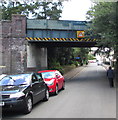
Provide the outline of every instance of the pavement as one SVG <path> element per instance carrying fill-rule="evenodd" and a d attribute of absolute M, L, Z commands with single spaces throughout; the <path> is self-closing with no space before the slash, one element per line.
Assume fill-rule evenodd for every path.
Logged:
<path fill-rule="evenodd" d="M 69 72 L 68 72 L 63 75 L 66 81 L 67 80 L 71 79 L 78 74 L 78 72 L 82 71 L 83 69 L 87 67 L 87 65 L 82 65 L 84 66 L 79 66 L 76 68 L 72 68 L 74 69 L 69 70 Z M 107 71 L 109 67 L 109 65 L 103 64 L 102 65 L 106 70 Z"/>
<path fill-rule="evenodd" d="M 71 79 L 78 74 L 78 72 L 82 71 L 85 67 L 88 67 L 85 65 L 83 66 L 79 66 L 76 68 L 74 68 L 65 74 L 63 75 L 66 81 L 67 80 Z"/>
<path fill-rule="evenodd" d="M 110 65 L 102 64 L 103 67 L 107 70 L 108 70 Z"/>
<path fill-rule="evenodd" d="M 82 65 L 84 66 L 79 66 L 76 68 L 74 68 L 65 74 L 63 75 L 66 81 L 67 80 L 73 79 L 74 75 L 75 76 L 81 71 L 88 66 L 86 65 Z M 109 67 L 109 65 L 103 64 L 102 65 L 105 69 L 107 71 Z M 114 87 L 116 87 L 116 82 L 114 80 Z"/>

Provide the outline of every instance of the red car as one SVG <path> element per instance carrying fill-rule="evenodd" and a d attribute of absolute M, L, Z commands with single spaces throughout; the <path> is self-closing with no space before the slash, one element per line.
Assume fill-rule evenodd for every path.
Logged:
<path fill-rule="evenodd" d="M 41 73 L 43 78 L 49 89 L 50 94 L 51 93 L 55 93 L 53 94 L 57 95 L 59 90 L 61 89 L 64 90 L 65 88 L 65 82 L 64 78 L 61 73 L 57 70 L 44 70 L 42 71 L 38 71 L 38 73 Z"/>

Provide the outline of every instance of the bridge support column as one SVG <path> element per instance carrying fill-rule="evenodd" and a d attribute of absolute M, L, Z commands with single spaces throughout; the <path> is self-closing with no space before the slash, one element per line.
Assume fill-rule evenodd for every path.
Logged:
<path fill-rule="evenodd" d="M 0 73 L 1 75 L 3 71 L 3 67 L 2 63 L 3 63 L 2 59 L 3 53 L 2 55 L 3 52 L 2 47 L 3 49 L 2 42 L 2 22 L 0 22 Z"/>
<path fill-rule="evenodd" d="M 1 62 L 2 66 L 5 66 L 4 72 L 3 70 L 2 73 L 5 72 L 3 73 L 9 74 L 13 74 L 24 73 L 26 69 L 26 47 L 27 41 L 25 40 L 26 34 L 26 17 L 23 15 L 12 15 L 12 20 L 10 21 L 2 21 L 2 39 L 0 40 L 1 42 L 2 48 L 2 52 L 1 56 L 2 58 Z"/>
<path fill-rule="evenodd" d="M 47 48 L 42 48 L 38 46 L 35 44 L 29 44 L 27 47 L 27 70 L 30 71 L 36 71 L 40 70 L 47 69 Z"/>

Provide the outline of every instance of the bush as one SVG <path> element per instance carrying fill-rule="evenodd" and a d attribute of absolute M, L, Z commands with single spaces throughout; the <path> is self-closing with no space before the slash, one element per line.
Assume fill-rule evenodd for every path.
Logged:
<path fill-rule="evenodd" d="M 72 61 L 72 62 L 71 66 L 72 64 L 75 65 L 77 67 L 79 63 L 77 62 L 79 61 Z"/>
<path fill-rule="evenodd" d="M 63 75 L 64 73 L 64 72 L 63 68 L 60 64 L 59 62 L 55 61 L 54 61 L 50 64 L 49 69 L 53 70 L 57 70 L 61 72 Z"/>
<path fill-rule="evenodd" d="M 88 56 L 88 60 L 92 60 L 96 59 L 95 56 L 91 55 L 90 53 Z"/>

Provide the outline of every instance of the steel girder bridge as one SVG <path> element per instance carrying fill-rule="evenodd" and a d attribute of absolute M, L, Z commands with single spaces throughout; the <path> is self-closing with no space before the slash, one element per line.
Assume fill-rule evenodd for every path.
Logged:
<path fill-rule="evenodd" d="M 28 43 L 37 44 L 38 46 L 45 47 L 51 46 L 52 47 L 92 47 L 96 46 L 96 39 L 94 38 L 86 38 L 85 33 L 88 28 L 89 28 L 90 24 L 89 22 L 85 21 L 78 21 L 60 20 L 45 20 L 47 19 L 40 20 L 36 20 L 28 19 L 27 22 L 27 34 L 26 41 L 27 39 Z"/>

